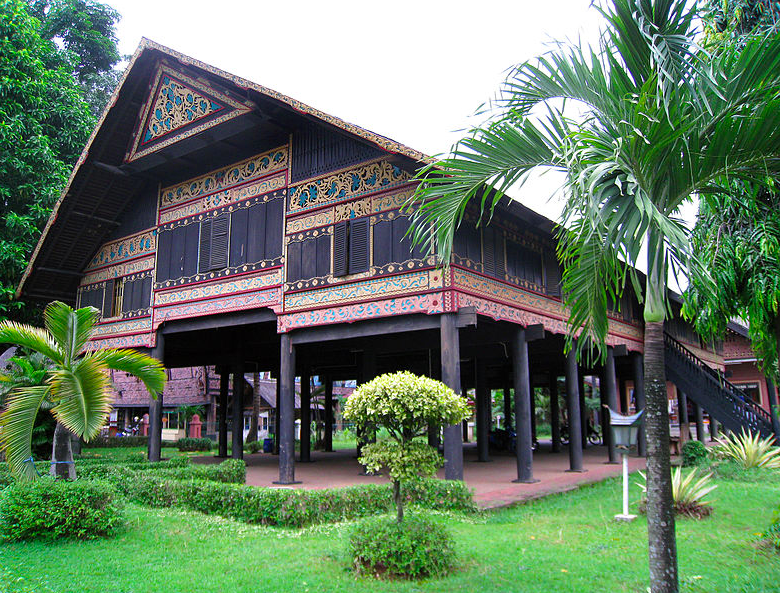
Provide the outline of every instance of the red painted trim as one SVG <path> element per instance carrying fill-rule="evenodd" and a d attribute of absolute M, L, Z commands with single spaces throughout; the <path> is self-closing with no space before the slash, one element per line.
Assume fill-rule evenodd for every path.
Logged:
<path fill-rule="evenodd" d="M 222 280 L 226 280 L 233 279 L 253 274 L 261 274 L 265 272 L 281 269 L 284 267 L 284 263 L 279 265 L 243 272 L 210 279 L 197 281 L 185 284 L 181 284 L 174 286 L 158 289 L 153 288 L 152 293 L 160 293 L 168 291 L 172 291 L 188 287 L 195 286 L 207 283 L 216 283 Z M 269 289 L 272 286 L 280 286 L 280 284 L 273 285 L 269 285 Z"/>
<path fill-rule="evenodd" d="M 279 288 L 281 285 L 270 285 L 266 287 L 233 292 L 223 295 L 206 296 L 201 298 L 184 300 L 166 304 L 154 305 L 154 308 L 161 311 L 167 308 L 193 303 L 202 302 L 215 301 L 226 298 L 254 293 L 259 293 Z"/>
<path fill-rule="evenodd" d="M 397 298 L 403 298 L 413 296 L 418 296 L 427 294 L 444 293 L 444 289 L 427 289 L 414 292 L 405 292 L 397 295 L 389 294 L 381 296 L 381 298 L 372 298 L 343 302 L 327 303 L 320 306 L 315 306 L 304 308 L 288 310 L 284 309 L 281 316 L 303 313 L 319 310 L 325 310 L 349 306 L 375 302 L 379 302 Z M 282 297 L 282 304 L 284 307 L 284 294 Z M 349 323 L 361 321 L 355 320 Z"/>
<path fill-rule="evenodd" d="M 109 325 L 122 322 L 126 322 L 133 321 L 141 319 L 151 318 L 152 314 L 151 313 L 147 315 L 142 315 L 137 317 L 127 318 L 116 317 L 112 318 L 108 318 L 108 320 L 101 320 L 96 323 L 96 325 Z"/>
<path fill-rule="evenodd" d="M 329 288 L 342 287 L 361 282 L 365 282 L 379 279 L 392 278 L 402 275 L 416 272 L 429 271 L 437 268 L 433 266 L 428 265 L 424 267 L 410 269 L 403 271 L 380 275 L 370 276 L 359 279 L 352 279 L 333 284 L 325 284 L 320 286 L 297 289 L 285 291 L 285 295 L 298 294 L 304 292 Z"/>

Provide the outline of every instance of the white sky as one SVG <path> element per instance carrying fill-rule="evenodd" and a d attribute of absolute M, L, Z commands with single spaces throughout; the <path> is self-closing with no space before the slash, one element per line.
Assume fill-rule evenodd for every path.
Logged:
<path fill-rule="evenodd" d="M 540 54 L 552 40 L 583 38 L 594 40 L 598 32 L 598 16 L 588 0 L 442 1 L 427 0 L 386 2 L 337 0 L 254 2 L 233 0 L 204 4 L 167 0 L 105 0 L 123 15 L 118 27 L 121 53 L 132 54 L 143 36 L 176 50 L 310 104 L 319 109 L 434 156 L 447 151 L 478 107 L 494 95 L 510 66 Z M 555 220 L 561 209 L 560 200 L 547 200 L 561 182 L 545 176 L 541 181 L 526 185 L 517 197 L 529 207 Z"/>

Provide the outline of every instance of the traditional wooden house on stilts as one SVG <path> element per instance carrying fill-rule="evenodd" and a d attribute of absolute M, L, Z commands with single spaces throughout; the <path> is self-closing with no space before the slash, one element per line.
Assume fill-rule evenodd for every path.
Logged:
<path fill-rule="evenodd" d="M 219 451 L 227 454 L 226 415 L 239 427 L 244 410 L 239 396 L 227 410 L 230 381 L 243 382 L 244 372 L 270 371 L 278 378 L 279 483 L 294 483 L 294 377 L 301 377 L 301 461 L 309 460 L 309 376 L 318 375 L 325 383 L 326 416 L 332 413 L 332 381 L 349 379 L 366 380 L 382 372 L 405 369 L 439 378 L 458 392 L 476 388 L 478 459 L 489 460 L 490 390 L 514 391 L 514 402 L 506 400 L 506 416 L 514 416 L 517 433 L 517 482 L 533 482 L 533 386 L 544 386 L 557 395 L 560 377 L 565 377 L 571 471 L 582 470 L 584 375 L 601 376 L 603 402 L 624 409 L 643 407 L 642 354 L 643 331 L 636 299 L 628 294 L 609 318 L 608 357 L 603 367 L 585 368 L 564 353 L 567 312 L 561 301 L 552 222 L 514 201 L 501 205 L 489 226 L 475 226 L 476 213 L 470 213 L 457 234 L 452 266 L 446 269 L 409 244 L 409 213 L 402 207 L 415 188 L 412 176 L 426 158 L 421 153 L 307 106 L 295 100 L 148 41 L 143 41 L 80 159 L 34 253 L 19 290 L 25 297 L 95 306 L 104 314 L 93 346 L 146 348 L 169 367 L 216 365 L 221 373 Z M 696 398 L 689 381 L 707 381 L 722 364 L 722 357 L 677 331 L 678 342 L 670 336 L 670 377 Z M 446 478 L 463 478 L 462 426 L 443 427 Z M 730 402 L 733 409 L 721 411 L 716 399 L 698 402 L 727 425 L 750 417 L 756 426 L 765 420 L 758 411 Z M 159 460 L 162 400 L 151 401 L 150 459 Z M 553 450 L 562 446 L 557 396 L 551 398 Z M 233 430 L 232 455 L 242 456 L 242 430 Z M 431 441 L 439 439 L 439 427 L 431 427 Z"/>

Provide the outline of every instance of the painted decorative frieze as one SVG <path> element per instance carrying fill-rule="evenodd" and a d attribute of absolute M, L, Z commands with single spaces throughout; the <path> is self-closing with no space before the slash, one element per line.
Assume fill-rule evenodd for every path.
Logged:
<path fill-rule="evenodd" d="M 347 283 L 308 291 L 294 293 L 285 295 L 284 304 L 284 311 L 332 305 L 338 303 L 345 303 L 376 298 L 380 298 L 391 295 L 402 294 L 433 290 L 440 290 L 443 286 L 443 275 L 441 270 L 424 270 L 394 276 Z"/>
<path fill-rule="evenodd" d="M 150 331 L 152 325 L 150 317 L 128 320 L 113 321 L 106 323 L 98 323 L 95 328 L 94 339 L 100 339 L 109 336 L 128 334 L 132 334 Z"/>
<path fill-rule="evenodd" d="M 162 148 L 251 111 L 251 105 L 232 98 L 226 91 L 217 89 L 204 80 L 194 78 L 176 70 L 165 64 L 161 64 L 156 73 L 151 86 L 152 90 L 141 112 L 140 124 L 138 128 L 132 145 L 126 156 L 126 162 L 134 161 Z"/>
<path fill-rule="evenodd" d="M 434 314 L 445 312 L 445 294 L 440 292 L 412 295 L 323 309 L 319 309 L 282 315 L 277 318 L 277 331 L 283 333 L 298 328 L 337 323 L 348 323 L 363 320 L 407 314 L 419 313 Z"/>
<path fill-rule="evenodd" d="M 261 290 L 268 287 L 281 284 L 282 274 L 280 268 L 267 273 L 258 275 L 242 276 L 225 281 L 204 283 L 179 289 L 156 292 L 154 296 L 154 307 L 164 306 L 204 299 L 211 299 L 239 293 Z"/>
<path fill-rule="evenodd" d="M 89 272 L 82 277 L 81 284 L 82 286 L 130 275 L 136 274 L 153 269 L 155 264 L 155 257 L 153 255 L 143 258 L 129 261 L 108 267 L 99 269 L 93 272 Z"/>
<path fill-rule="evenodd" d="M 152 229 L 105 244 L 97 253 L 86 267 L 86 270 L 91 270 L 114 264 L 155 252 L 156 246 L 156 237 L 157 231 Z"/>
<path fill-rule="evenodd" d="M 141 333 L 143 334 L 126 335 L 97 339 L 90 341 L 89 348 L 93 350 L 99 350 L 111 348 L 127 348 L 154 347 L 156 337 L 154 333 Z"/>
<path fill-rule="evenodd" d="M 388 161 L 377 161 L 357 168 L 333 174 L 294 186 L 289 189 L 289 198 L 288 211 L 292 213 L 306 210 L 358 197 L 399 186 L 406 183 L 411 179 L 411 175 Z"/>
<path fill-rule="evenodd" d="M 288 162 L 288 148 L 284 146 L 273 150 L 259 154 L 229 166 L 218 169 L 209 173 L 163 189 L 160 193 L 160 208 L 165 209 L 180 203 L 200 198 L 231 186 L 242 184 L 287 168 Z"/>
<path fill-rule="evenodd" d="M 239 294 L 229 295 L 224 297 L 185 303 L 176 303 L 171 305 L 155 307 L 153 326 L 155 330 L 162 322 L 178 319 L 188 318 L 267 307 L 272 307 L 280 303 L 281 295 L 281 287 L 275 287 L 269 289 Z"/>

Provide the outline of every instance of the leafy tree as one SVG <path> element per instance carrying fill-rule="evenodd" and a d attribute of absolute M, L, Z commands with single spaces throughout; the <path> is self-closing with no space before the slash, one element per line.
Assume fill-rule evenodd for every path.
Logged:
<path fill-rule="evenodd" d="M 706 44 L 709 48 L 715 49 L 729 42 L 743 43 L 746 36 L 754 34 L 765 34 L 777 28 L 780 23 L 780 4 L 775 0 L 700 0 L 701 8 L 704 24 Z"/>
<path fill-rule="evenodd" d="M 17 477 L 24 479 L 34 479 L 36 475 L 31 459 L 31 438 L 35 419 L 41 407 L 48 407 L 57 422 L 54 439 L 53 460 L 57 476 L 75 478 L 70 441 L 70 432 L 88 441 L 98 435 L 105 423 L 112 404 L 109 374 L 110 369 L 127 372 L 141 379 L 154 398 L 164 389 L 166 375 L 159 361 L 132 350 L 88 350 L 89 341 L 93 334 L 99 312 L 91 307 L 75 310 L 60 302 L 54 301 L 44 311 L 45 329 L 4 321 L 0 323 L 0 343 L 13 344 L 39 353 L 53 362 L 43 384 L 19 387 L 10 394 L 5 411 L 0 416 L 0 447 L 5 451 L 10 468 Z"/>
<path fill-rule="evenodd" d="M 686 271 L 707 281 L 706 271 L 690 255 L 688 233 L 679 217 L 679 208 L 698 192 L 719 190 L 726 175 L 763 183 L 767 171 L 777 168 L 780 149 L 780 43 L 774 39 L 761 43 L 750 39 L 741 49 L 729 45 L 710 60 L 696 48 L 696 13 L 686 0 L 603 0 L 594 4 L 605 20 L 597 48 L 562 43 L 544 55 L 515 67 L 502 88 L 493 117 L 458 143 L 449 156 L 424 169 L 416 198 L 415 239 L 430 244 L 449 262 L 454 233 L 472 200 L 491 210 L 510 188 L 522 183 L 531 172 L 543 167 L 564 172 L 567 200 L 559 232 L 559 256 L 564 264 L 563 293 L 570 310 L 570 348 L 575 340 L 581 355 L 590 344 L 604 355 L 608 301 L 617 302 L 629 279 L 640 294 L 640 279 L 634 268 L 644 247 L 647 253 L 643 300 L 648 484 L 648 527 L 651 588 L 654 593 L 678 590 L 676 547 L 671 482 L 663 332 L 668 310 L 667 278 L 670 271 Z M 425 234 L 432 224 L 435 228 L 432 237 Z"/>
<path fill-rule="evenodd" d="M 386 468 L 392 482 L 398 522 L 403 520 L 403 502 L 401 496 L 401 483 L 418 475 L 431 476 L 443 463 L 440 454 L 420 437 L 427 437 L 428 426 L 453 425 L 461 422 L 471 414 L 466 401 L 441 382 L 407 372 L 382 375 L 358 387 L 348 399 L 344 413 L 344 418 L 355 423 L 357 429 L 386 428 L 389 439 L 363 445 L 360 461 L 369 472 L 379 472 Z"/>

